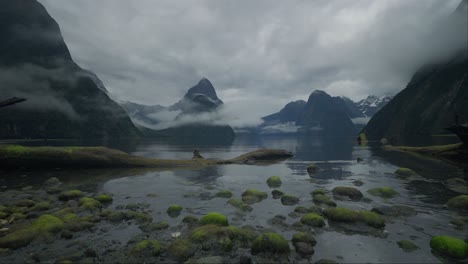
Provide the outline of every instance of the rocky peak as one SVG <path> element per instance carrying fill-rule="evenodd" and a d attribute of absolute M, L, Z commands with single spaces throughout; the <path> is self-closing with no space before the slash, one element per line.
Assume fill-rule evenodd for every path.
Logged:
<path fill-rule="evenodd" d="M 189 89 L 185 96 L 185 97 L 192 98 L 192 99 L 198 95 L 204 95 L 208 97 L 213 100 L 219 100 L 216 93 L 215 89 L 210 81 L 206 78 L 202 78 L 198 83 L 198 84 Z"/>

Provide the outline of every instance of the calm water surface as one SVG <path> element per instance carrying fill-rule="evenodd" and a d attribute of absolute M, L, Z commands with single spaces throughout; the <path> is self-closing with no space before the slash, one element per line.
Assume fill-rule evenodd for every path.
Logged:
<path fill-rule="evenodd" d="M 230 224 L 238 226 L 253 225 L 259 232 L 273 230 L 289 240 L 294 232 L 285 227 L 272 225 L 270 220 L 276 215 L 286 215 L 285 223 L 291 225 L 300 219 L 292 213 L 296 206 L 285 206 L 271 197 L 271 190 L 266 183 L 267 178 L 273 175 L 281 176 L 283 184 L 279 189 L 300 198 L 300 205 L 308 207 L 314 205 L 309 192 L 323 188 L 331 197 L 331 190 L 337 186 L 349 186 L 359 188 L 367 199 L 357 202 L 336 200 L 337 205 L 352 209 L 367 210 L 384 205 L 407 205 L 417 210 L 417 216 L 388 219 L 384 230 L 369 232 L 358 227 L 342 228 L 328 225 L 324 228 L 312 229 L 316 239 L 315 254 L 308 260 L 295 260 L 299 262 L 313 262 L 324 258 L 344 262 L 384 262 L 388 263 L 403 262 L 441 262 L 432 252 L 428 242 L 433 235 L 444 234 L 466 239 L 466 232 L 455 229 L 449 222 L 457 213 L 447 209 L 444 205 L 450 197 L 459 195 L 445 186 L 445 180 L 452 178 L 467 178 L 467 174 L 462 169 L 445 164 L 415 160 L 392 154 L 383 154 L 369 147 L 356 145 L 353 140 L 326 140 L 315 138 L 288 138 L 271 137 L 267 138 L 238 138 L 233 144 L 223 145 L 196 144 L 150 140 L 130 142 L 108 143 L 112 147 L 121 149 L 136 155 L 158 158 L 191 159 L 193 149 L 198 149 L 205 158 L 227 159 L 260 148 L 279 148 L 292 151 L 295 155 L 292 159 L 269 166 L 243 165 L 225 165 L 193 170 L 183 170 L 156 172 L 146 171 L 118 170 L 83 171 L 68 173 L 61 171 L 36 173 L 33 178 L 32 173 L 26 172 L 22 175 L 6 175 L 1 184 L 6 188 L 15 188 L 38 183 L 51 176 L 58 176 L 63 181 L 81 188 L 114 194 L 112 208 L 133 203 L 147 203 L 153 217 L 153 222 L 166 221 L 172 226 L 167 232 L 167 237 L 176 230 L 183 217 L 190 214 L 200 216 L 213 211 L 224 213 L 230 220 Z M 269 197 L 261 202 L 252 205 L 253 211 L 241 214 L 224 199 L 215 197 L 215 193 L 221 190 L 231 190 L 234 198 L 240 198 L 242 192 L 249 188 L 254 188 L 268 193 Z M 119 240 L 124 244 L 134 236 L 142 233 L 135 224 L 115 228 L 114 234 L 100 232 L 84 236 L 80 239 L 100 243 L 106 239 Z M 367 194 L 367 190 L 377 187 L 392 187 L 398 192 L 400 196 L 387 200 Z M 401 166 L 412 168 L 422 176 L 412 181 L 399 179 L 392 173 Z M 409 254 L 399 248 L 396 242 L 405 239 L 412 240 L 420 249 Z M 184 209 L 179 217 L 171 218 L 165 213 L 169 204 L 181 204 Z M 307 175 L 306 168 L 311 162 L 324 169 L 312 176 Z M 66 145 L 70 142 L 47 142 L 51 145 Z M 365 184 L 357 187 L 352 184 L 356 180 L 361 180 Z M 438 141 L 453 142 L 454 138 L 438 139 Z M 157 194 L 149 198 L 148 194 Z M 364 161 L 357 162 L 358 157 Z"/>

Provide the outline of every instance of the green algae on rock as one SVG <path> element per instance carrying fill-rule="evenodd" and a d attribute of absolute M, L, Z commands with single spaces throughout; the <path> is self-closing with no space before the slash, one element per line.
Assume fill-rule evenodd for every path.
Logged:
<path fill-rule="evenodd" d="M 294 243 L 300 242 L 312 244 L 310 245 L 314 246 L 318 243 L 317 242 L 314 237 L 310 234 L 302 232 L 299 232 L 294 234 L 291 241 Z"/>
<path fill-rule="evenodd" d="M 232 198 L 228 200 L 227 203 L 235 207 L 240 210 L 245 212 L 249 212 L 253 210 L 253 208 L 242 201 L 242 200 L 234 198 Z"/>
<path fill-rule="evenodd" d="M 196 216 L 190 215 L 186 216 L 182 219 L 183 224 L 184 223 L 190 225 L 194 225 L 198 223 L 199 221 L 199 220 Z"/>
<path fill-rule="evenodd" d="M 31 225 L 26 227 L 22 229 L 19 229 L 0 238 L 0 248 L 7 248 L 16 249 L 27 245 L 33 240 L 37 237 L 42 236 L 46 236 L 49 234 L 54 234 L 59 232 L 63 229 L 64 225 L 63 221 L 56 217 L 48 214 L 44 214 L 34 221 Z"/>
<path fill-rule="evenodd" d="M 175 205 L 171 205 L 167 208 L 166 213 L 171 217 L 178 217 L 183 209 L 182 206 L 174 204 Z"/>
<path fill-rule="evenodd" d="M 50 202 L 44 201 L 43 201 L 36 203 L 31 209 L 31 211 L 44 211 L 50 209 Z"/>
<path fill-rule="evenodd" d="M 297 253 L 301 255 L 309 256 L 314 254 L 314 250 L 313 248 L 317 243 L 317 242 L 312 235 L 301 232 L 297 233 L 295 233 L 292 238 L 292 242 L 295 248 Z"/>
<path fill-rule="evenodd" d="M 323 194 L 318 193 L 314 195 L 313 196 L 313 202 L 317 204 L 324 204 L 331 207 L 336 207 L 337 205 L 331 198 Z"/>
<path fill-rule="evenodd" d="M 58 198 L 60 199 L 58 200 L 66 201 L 80 198 L 85 195 L 79 190 L 67 190 L 69 191 L 65 191 L 59 194 Z"/>
<path fill-rule="evenodd" d="M 437 252 L 442 255 L 450 257 L 456 259 L 465 259 L 468 255 L 468 243 L 460 239 L 449 236 L 442 235 L 440 236 L 433 236 L 430 242 L 430 247 Z"/>
<path fill-rule="evenodd" d="M 223 198 L 231 198 L 232 196 L 232 192 L 228 190 L 222 190 L 216 193 L 217 198 L 218 197 Z"/>
<path fill-rule="evenodd" d="M 339 222 L 350 222 L 348 223 L 357 222 L 363 222 L 372 227 L 381 228 L 385 226 L 385 222 L 383 218 L 379 217 L 381 216 L 376 213 L 367 211 L 356 211 L 341 207 L 334 208 L 328 208 L 323 212 L 329 220 Z"/>
<path fill-rule="evenodd" d="M 464 211 L 468 211 L 468 195 L 461 195 L 452 198 L 447 202 L 447 206 L 450 208 Z"/>
<path fill-rule="evenodd" d="M 242 201 L 246 203 L 247 204 L 251 204 L 262 201 L 263 200 L 267 198 L 268 196 L 266 192 L 262 192 L 255 189 L 248 189 L 242 193 Z"/>
<path fill-rule="evenodd" d="M 107 203 L 111 203 L 113 200 L 113 198 L 109 195 L 105 194 L 101 194 L 96 196 L 93 198 L 101 203 L 105 204 Z"/>
<path fill-rule="evenodd" d="M 131 254 L 146 255 L 158 256 L 162 251 L 161 246 L 161 244 L 156 240 L 143 240 L 134 245 L 130 251 Z"/>
<path fill-rule="evenodd" d="M 84 197 L 79 200 L 79 204 L 81 208 L 93 211 L 98 209 L 102 207 L 102 204 L 98 201 L 92 198 L 86 197 Z"/>
<path fill-rule="evenodd" d="M 190 257 L 194 255 L 196 248 L 191 244 L 189 240 L 183 239 L 177 239 L 172 242 L 168 247 L 167 251 L 169 254 L 171 256 L 180 262 L 183 262 L 190 258 Z"/>
<path fill-rule="evenodd" d="M 398 246 L 403 250 L 406 252 L 411 252 L 416 250 L 420 248 L 419 247 L 415 245 L 412 241 L 408 240 L 399 240 L 401 241 L 397 241 Z"/>
<path fill-rule="evenodd" d="M 394 172 L 398 177 L 403 178 L 408 178 L 412 176 L 417 175 L 414 171 L 408 168 L 399 168 Z"/>
<path fill-rule="evenodd" d="M 320 169 L 317 165 L 313 164 L 309 164 L 311 165 L 308 165 L 306 169 L 309 175 L 312 174 L 313 174 L 320 170 Z"/>
<path fill-rule="evenodd" d="M 266 233 L 259 236 L 252 242 L 251 251 L 252 255 L 256 255 L 260 253 L 277 254 L 290 254 L 290 248 L 288 242 L 280 235 L 276 233 Z"/>
<path fill-rule="evenodd" d="M 393 189 L 388 187 L 380 187 L 378 188 L 368 189 L 370 190 L 366 191 L 372 195 L 377 196 L 388 199 L 396 196 L 400 194 Z"/>
<path fill-rule="evenodd" d="M 326 224 L 325 223 L 322 217 L 319 215 L 315 213 L 309 213 L 301 217 L 301 220 L 300 220 L 302 224 L 315 227 L 322 227 Z"/>
<path fill-rule="evenodd" d="M 339 187 L 335 187 L 332 191 L 333 194 L 337 196 L 344 196 L 349 198 L 354 201 L 359 200 L 363 197 L 363 194 L 357 189 L 353 187 L 345 187 L 341 186 Z"/>
<path fill-rule="evenodd" d="M 212 212 L 205 215 L 200 219 L 199 224 L 202 225 L 210 225 L 210 224 L 222 226 L 228 226 L 229 224 L 227 218 L 223 215 L 219 213 L 213 212 Z"/>
<path fill-rule="evenodd" d="M 275 189 L 276 190 L 272 190 L 271 194 L 272 194 L 273 199 L 277 199 L 281 198 L 281 196 L 285 195 L 283 194 L 285 193 L 279 190 Z"/>
<path fill-rule="evenodd" d="M 272 176 L 267 179 L 267 185 L 271 188 L 277 188 L 281 186 L 282 184 L 282 182 L 279 176 Z"/>
<path fill-rule="evenodd" d="M 286 194 L 282 196 L 281 197 L 281 203 L 288 206 L 295 205 L 300 201 L 298 197 L 291 195 Z"/>

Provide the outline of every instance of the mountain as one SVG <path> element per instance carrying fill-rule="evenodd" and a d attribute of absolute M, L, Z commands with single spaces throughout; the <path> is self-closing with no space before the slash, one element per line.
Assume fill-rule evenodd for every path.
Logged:
<path fill-rule="evenodd" d="M 127 111 L 132 119 L 140 128 L 146 136 L 154 137 L 193 138 L 201 139 L 206 138 L 224 140 L 232 140 L 234 137 L 234 131 L 229 125 L 219 125 L 214 123 L 224 123 L 218 111 L 224 104 L 218 97 L 215 89 L 211 82 L 207 79 L 203 78 L 194 86 L 190 88 L 180 101 L 170 106 L 166 107 L 158 105 L 149 106 L 125 101 L 122 105 Z"/>
<path fill-rule="evenodd" d="M 296 122 L 301 114 L 304 110 L 306 105 L 306 102 L 302 100 L 297 100 L 299 101 L 294 101 L 289 103 L 282 109 L 278 112 L 261 118 L 267 124 L 283 123 L 292 122 Z"/>
<path fill-rule="evenodd" d="M 448 58 L 435 63 L 424 65 L 413 76 L 407 86 L 377 113 L 373 117 L 363 130 L 368 138 L 378 140 L 383 137 L 404 139 L 413 135 L 425 135 L 447 133 L 443 128 L 452 124 L 457 113 L 461 122 L 468 122 L 468 41 L 466 32 L 468 32 L 468 0 L 464 0 L 457 9 L 452 17 L 457 26 L 453 26 L 450 28 L 458 30 L 465 40 L 464 48 Z"/>
<path fill-rule="evenodd" d="M 303 131 L 314 132 L 321 135 L 334 136 L 345 136 L 352 135 L 357 131 L 349 116 L 343 100 L 339 97 L 332 97 L 323 91 L 317 90 L 310 95 L 303 113 L 302 114 L 296 123 L 296 125 L 301 126 Z"/>
<path fill-rule="evenodd" d="M 365 117 L 371 117 L 386 105 L 393 97 L 388 95 L 382 96 L 369 95 L 366 99 L 361 100 L 358 102 L 356 104 L 359 110 L 364 116 Z"/>
<path fill-rule="evenodd" d="M 330 136 L 335 137 L 354 135 L 356 128 L 350 118 L 361 115 L 355 106 L 350 109 L 344 99 L 337 97 L 333 97 L 322 91 L 316 89 L 309 97 L 307 102 L 301 100 L 289 103 L 282 109 L 278 112 L 262 118 L 264 122 L 257 128 L 261 134 L 278 134 L 301 133 Z M 351 115 L 350 110 L 354 110 L 356 115 Z"/>
<path fill-rule="evenodd" d="M 63 39 L 58 25 L 43 6 L 35 0 L 0 0 L 0 37 L 0 75 L 1 99 L 12 97 L 24 97 L 28 101 L 0 110 L 0 138 L 110 138 L 135 137 L 139 136 L 139 132 L 132 122 L 123 108 L 111 99 L 105 87 L 95 74 L 78 66 L 74 61 Z"/>
<path fill-rule="evenodd" d="M 357 103 L 351 100 L 350 98 L 342 96 L 341 98 L 343 101 L 344 105 L 349 117 L 352 118 L 360 118 L 365 117 L 365 116 L 359 107 Z"/>

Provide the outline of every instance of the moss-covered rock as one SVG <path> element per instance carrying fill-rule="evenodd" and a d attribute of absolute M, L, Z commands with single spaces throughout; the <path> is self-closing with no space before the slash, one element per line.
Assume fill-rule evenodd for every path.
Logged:
<path fill-rule="evenodd" d="M 294 234 L 291 241 L 294 243 L 292 244 L 300 242 L 312 244 L 310 245 L 314 246 L 318 243 L 317 242 L 314 237 L 310 234 L 302 232 L 299 232 Z"/>
<path fill-rule="evenodd" d="M 139 223 L 148 223 L 152 221 L 152 216 L 147 213 L 143 212 L 139 212 L 128 210 L 130 211 L 127 211 L 123 212 L 123 215 L 124 219 L 129 220 L 134 219 L 132 220 L 136 220 Z"/>
<path fill-rule="evenodd" d="M 272 194 L 273 199 L 277 199 L 282 198 L 280 197 L 284 195 L 284 192 L 274 189 L 276 190 L 272 190 L 271 194 Z"/>
<path fill-rule="evenodd" d="M 282 182 L 279 176 L 272 176 L 267 179 L 267 185 L 272 188 L 277 188 L 281 186 L 282 184 Z"/>
<path fill-rule="evenodd" d="M 329 220 L 340 222 L 355 222 L 359 220 L 360 218 L 359 213 L 353 210 L 341 207 L 338 207 L 334 208 L 327 208 L 324 212 L 324 213 Z"/>
<path fill-rule="evenodd" d="M 309 175 L 312 174 L 313 174 L 319 171 L 320 169 L 317 165 L 313 164 L 309 164 L 311 165 L 308 165 L 306 169 Z"/>
<path fill-rule="evenodd" d="M 189 225 L 193 225 L 198 223 L 199 221 L 200 220 L 196 217 L 192 215 L 187 215 L 189 216 L 185 216 L 182 220 L 182 222 Z"/>
<path fill-rule="evenodd" d="M 344 196 L 349 198 L 352 200 L 360 200 L 363 196 L 363 194 L 357 189 L 353 187 L 335 187 L 332 191 L 333 194 L 339 196 Z"/>
<path fill-rule="evenodd" d="M 313 195 L 313 202 L 317 204 L 324 204 L 331 207 L 336 207 L 337 205 L 331 198 L 323 194 L 317 194 Z"/>
<path fill-rule="evenodd" d="M 16 249 L 27 245 L 35 238 L 39 236 L 45 236 L 50 234 L 54 234 L 59 232 L 64 228 L 64 223 L 58 218 L 54 216 L 48 214 L 44 214 L 34 221 L 31 225 L 24 228 L 23 229 L 19 229 L 0 238 L 0 248 L 9 248 Z"/>
<path fill-rule="evenodd" d="M 450 223 L 456 226 L 456 228 L 460 228 L 461 230 L 467 223 L 468 225 L 468 216 L 463 216 L 461 217 L 457 217 L 450 220 Z"/>
<path fill-rule="evenodd" d="M 245 203 L 241 200 L 240 199 L 230 198 L 227 203 L 245 212 L 249 212 L 253 210 L 253 208 Z"/>
<path fill-rule="evenodd" d="M 21 199 L 23 200 L 18 200 L 13 203 L 16 207 L 32 207 L 36 204 L 33 200 L 27 199 Z"/>
<path fill-rule="evenodd" d="M 98 201 L 92 198 L 86 197 L 84 197 L 79 200 L 79 204 L 81 208 L 92 211 L 100 209 L 102 206 L 102 204 Z"/>
<path fill-rule="evenodd" d="M 162 251 L 161 244 L 156 240 L 143 240 L 134 245 L 130 251 L 131 254 L 143 255 L 147 255 L 158 256 Z"/>
<path fill-rule="evenodd" d="M 358 211 L 359 215 L 360 221 L 365 222 L 367 225 L 378 228 L 382 228 L 385 227 L 385 222 L 383 218 L 379 215 L 377 213 L 366 211 Z"/>
<path fill-rule="evenodd" d="M 398 246 L 406 252 L 411 252 L 416 250 L 420 248 L 419 247 L 415 245 L 412 241 L 408 240 L 399 240 L 401 241 L 397 241 Z"/>
<path fill-rule="evenodd" d="M 169 228 L 169 224 L 167 222 L 163 221 L 156 223 L 147 223 L 140 226 L 140 229 L 145 232 L 149 232 L 163 230 Z"/>
<path fill-rule="evenodd" d="M 309 213 L 310 212 L 309 208 L 308 208 L 304 206 L 297 206 L 296 208 L 295 206 L 294 212 L 301 214 Z"/>
<path fill-rule="evenodd" d="M 262 201 L 262 200 L 267 198 L 268 196 L 266 192 L 262 192 L 255 189 L 248 189 L 242 193 L 242 201 L 246 203 L 247 204 L 251 204 Z"/>
<path fill-rule="evenodd" d="M 388 187 L 381 187 L 377 188 L 369 189 L 370 190 L 366 191 L 372 195 L 377 196 L 388 199 L 395 197 L 395 196 L 399 195 L 399 193 L 393 189 Z"/>
<path fill-rule="evenodd" d="M 43 201 L 36 203 L 31 209 L 31 211 L 44 211 L 50 209 L 50 202 L 44 201 Z"/>
<path fill-rule="evenodd" d="M 447 202 L 447 206 L 450 208 L 464 211 L 468 211 L 468 195 L 461 195 L 452 198 Z"/>
<path fill-rule="evenodd" d="M 221 249 L 224 251 L 230 251 L 236 241 L 245 246 L 256 237 L 256 234 L 252 231 L 248 229 L 240 228 L 232 226 L 206 225 L 204 225 L 194 229 L 190 237 L 190 240 L 196 243 L 202 243 L 204 248 L 217 249 L 215 248 Z"/>
<path fill-rule="evenodd" d="M 251 253 L 254 255 L 261 253 L 276 254 L 290 254 L 290 248 L 288 243 L 281 235 L 274 233 L 266 233 L 257 237 L 253 242 L 251 248 Z"/>
<path fill-rule="evenodd" d="M 295 205 L 300 201 L 298 197 L 291 195 L 286 194 L 282 196 L 281 197 L 281 203 L 288 206 Z"/>
<path fill-rule="evenodd" d="M 196 248 L 191 244 L 189 240 L 183 239 L 177 239 L 172 242 L 169 246 L 167 250 L 170 256 L 171 256 L 180 262 L 183 262 L 190 258 L 195 252 Z"/>
<path fill-rule="evenodd" d="M 223 198 L 231 198 L 233 194 L 232 193 L 231 191 L 227 190 L 222 190 L 216 193 L 217 198 L 218 197 Z"/>
<path fill-rule="evenodd" d="M 105 204 L 112 203 L 113 199 L 110 195 L 105 194 L 101 194 L 96 196 L 95 195 L 94 199 L 103 204 Z"/>
<path fill-rule="evenodd" d="M 179 205 L 174 204 L 172 205 L 171 205 L 167 208 L 166 213 L 171 217 L 178 217 L 180 214 L 183 208 Z"/>
<path fill-rule="evenodd" d="M 227 226 L 229 225 L 228 220 L 225 216 L 219 213 L 213 212 L 212 212 L 205 215 L 200 219 L 199 224 L 202 225 L 212 225 Z"/>
<path fill-rule="evenodd" d="M 400 178 L 408 178 L 412 176 L 417 175 L 414 171 L 408 168 L 399 168 L 393 173 L 395 174 Z"/>
<path fill-rule="evenodd" d="M 79 190 L 69 190 L 67 191 L 61 192 L 58 197 L 60 199 L 58 200 L 66 201 L 80 198 L 84 196 L 83 192 L 82 192 Z"/>
<path fill-rule="evenodd" d="M 313 191 L 309 194 L 312 196 L 312 197 L 319 194 L 324 195 L 325 195 L 325 191 L 321 189 L 317 189 Z"/>
<path fill-rule="evenodd" d="M 430 244 L 431 248 L 440 254 L 446 256 L 456 259 L 463 259 L 468 257 L 468 244 L 464 241 L 460 239 L 449 236 L 435 236 L 431 238 Z"/>
<path fill-rule="evenodd" d="M 14 213 L 10 215 L 10 219 L 11 218 L 15 220 L 19 220 L 26 219 L 26 215 L 25 215 L 21 213 Z"/>
<path fill-rule="evenodd" d="M 9 214 L 5 212 L 0 211 L 0 219 L 2 219 L 6 218 Z"/>
<path fill-rule="evenodd" d="M 394 205 L 392 206 L 380 206 L 372 209 L 371 211 L 379 214 L 384 215 L 396 217 L 405 216 L 405 217 L 412 216 L 416 215 L 417 213 L 415 209 L 407 206 L 401 205 Z"/>
<path fill-rule="evenodd" d="M 315 213 L 309 213 L 301 217 L 301 220 L 300 220 L 302 224 L 315 227 L 322 227 L 326 224 L 325 223 L 322 217 L 319 215 Z"/>

